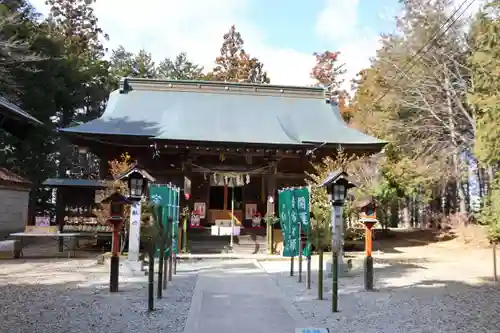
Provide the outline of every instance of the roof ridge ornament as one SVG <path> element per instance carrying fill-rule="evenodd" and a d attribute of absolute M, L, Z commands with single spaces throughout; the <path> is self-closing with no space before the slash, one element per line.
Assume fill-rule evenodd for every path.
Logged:
<path fill-rule="evenodd" d="M 122 77 L 119 82 L 119 91 L 121 94 L 126 93 L 127 93 L 132 90 L 132 88 L 129 83 L 129 78 L 127 77 Z"/>
<path fill-rule="evenodd" d="M 139 77 L 125 77 L 120 82 L 120 92 L 125 93 L 132 90 L 169 91 L 199 92 L 208 93 L 220 93 L 243 94 L 279 96 L 285 96 L 301 98 L 316 98 L 320 99 L 324 97 L 324 88 L 313 87 L 286 85 L 261 84 L 217 81 L 191 80 L 183 80 L 155 79 Z"/>

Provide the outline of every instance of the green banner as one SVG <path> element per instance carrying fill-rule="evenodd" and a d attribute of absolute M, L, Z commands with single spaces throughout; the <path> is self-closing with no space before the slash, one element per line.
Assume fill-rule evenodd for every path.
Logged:
<path fill-rule="evenodd" d="M 298 256 L 299 244 L 299 231 L 298 224 L 299 220 L 293 193 L 293 189 L 285 189 L 279 192 L 279 211 L 280 221 L 283 238 L 283 257 L 291 257 Z"/>
<path fill-rule="evenodd" d="M 179 212 L 178 197 L 179 190 L 177 187 L 170 185 L 162 185 L 152 184 L 149 189 L 150 199 L 155 205 L 161 206 L 162 212 L 162 220 L 161 222 L 166 231 L 170 229 L 172 237 L 172 247 L 175 253 L 178 251 L 177 246 L 177 241 L 178 233 L 177 229 Z M 173 223 L 169 224 L 170 219 Z"/>
<path fill-rule="evenodd" d="M 309 234 L 310 226 L 310 194 L 309 189 L 305 187 L 295 188 L 293 192 L 296 210 L 301 227 L 303 232 L 306 236 Z M 311 251 L 311 244 L 308 238 L 305 246 L 303 249 L 303 256 L 309 256 Z"/>
<path fill-rule="evenodd" d="M 178 248 L 179 226 L 180 210 L 179 206 L 180 194 L 180 189 L 177 187 L 175 187 L 172 192 L 173 194 L 172 208 L 173 212 L 172 221 L 173 221 L 172 226 L 172 247 L 175 253 L 177 254 L 179 249 Z"/>

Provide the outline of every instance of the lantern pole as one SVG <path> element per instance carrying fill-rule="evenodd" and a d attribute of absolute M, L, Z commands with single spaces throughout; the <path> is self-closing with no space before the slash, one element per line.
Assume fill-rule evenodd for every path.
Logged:
<path fill-rule="evenodd" d="M 341 221 L 342 207 L 338 203 L 332 202 L 331 222 L 332 236 L 332 299 L 332 312 L 338 312 L 338 289 L 339 267 L 342 263 L 340 225 Z"/>
<path fill-rule="evenodd" d="M 110 261 L 110 292 L 118 292 L 119 282 L 119 244 L 120 236 L 119 232 L 121 223 L 121 221 L 113 221 L 112 249 L 112 255 Z"/>
<path fill-rule="evenodd" d="M 364 272 L 365 272 L 364 277 L 364 282 L 365 290 L 370 291 L 374 290 L 374 263 L 372 255 L 372 227 L 376 224 L 377 220 L 366 219 L 362 221 L 365 226 L 365 252 L 366 252 Z"/>

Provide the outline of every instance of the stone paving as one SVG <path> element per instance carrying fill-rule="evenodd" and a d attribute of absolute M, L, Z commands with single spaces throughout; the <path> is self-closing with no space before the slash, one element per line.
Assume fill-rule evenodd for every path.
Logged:
<path fill-rule="evenodd" d="M 244 333 L 285 333 L 294 332 L 296 327 L 306 325 L 301 315 L 293 308 L 292 303 L 282 297 L 279 289 L 261 268 L 255 265 L 255 261 L 249 260 L 236 260 L 223 263 L 218 267 L 214 267 L 206 271 L 200 271 L 184 333 L 213 333 L 238 331 Z"/>
<path fill-rule="evenodd" d="M 0 306 L 2 310 L 0 332 L 5 333 L 40 332 L 61 333 L 65 332 L 80 333 L 108 332 L 115 333 L 157 332 L 182 333 L 196 283 L 198 267 L 187 263 L 178 266 L 178 273 L 169 284 L 162 300 L 155 300 L 155 312 L 147 313 L 147 277 L 143 275 L 127 276 L 123 271 L 120 276 L 120 292 L 109 294 L 109 265 L 96 265 L 96 259 L 22 259 L 0 261 Z"/>
<path fill-rule="evenodd" d="M 304 284 L 289 276 L 289 261 L 261 261 L 245 259 L 214 259 L 182 260 L 178 266 L 178 272 L 162 300 L 155 300 L 156 312 L 147 313 L 147 276 L 121 274 L 119 293 L 111 295 L 109 291 L 109 265 L 96 265 L 95 259 L 28 259 L 0 261 L 0 306 L 2 310 L 1 333 L 34 332 L 149 332 L 189 333 L 270 332 L 277 333 L 294 332 L 297 327 L 329 328 L 331 332 L 393 333 L 397 332 L 412 333 L 438 332 L 442 333 L 497 332 L 500 325 L 500 287 L 491 283 L 491 252 L 446 250 L 417 247 L 397 250 L 392 253 L 376 253 L 376 292 L 364 292 L 360 273 L 340 280 L 340 313 L 330 313 L 331 279 L 325 279 L 325 301 L 317 301 L 317 275 L 313 270 L 313 287 L 308 291 Z M 312 267 L 316 269 L 317 263 L 314 259 Z"/>
<path fill-rule="evenodd" d="M 363 275 L 358 273 L 340 280 L 339 301 L 340 313 L 331 313 L 331 279 L 325 279 L 325 300 L 321 301 L 317 300 L 317 272 L 313 271 L 313 283 L 311 291 L 306 289 L 304 283 L 297 283 L 297 277 L 289 277 L 289 264 L 284 262 L 259 262 L 280 289 L 284 297 L 292 301 L 297 310 L 311 326 L 329 328 L 330 332 L 353 333 L 361 332 L 366 333 L 423 333 L 432 332 L 447 333 L 498 332 L 500 325 L 500 285 L 491 283 L 491 257 L 487 258 L 484 252 L 473 252 L 466 254 L 450 251 L 443 253 L 436 252 L 424 253 L 421 247 L 412 249 L 402 249 L 401 253 L 378 254 L 376 258 L 375 271 L 377 292 L 366 292 L 363 288 Z"/>

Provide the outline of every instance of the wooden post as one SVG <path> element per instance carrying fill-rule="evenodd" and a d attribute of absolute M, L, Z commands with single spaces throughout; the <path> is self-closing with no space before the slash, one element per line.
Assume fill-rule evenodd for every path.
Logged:
<path fill-rule="evenodd" d="M 119 251 L 120 229 L 121 223 L 115 222 L 113 226 L 112 245 L 112 254 L 110 266 L 110 292 L 118 292 L 119 274 Z"/>
<path fill-rule="evenodd" d="M 268 168 L 267 183 L 267 192 L 268 196 L 266 201 L 267 207 L 266 211 L 266 215 L 271 216 L 275 216 L 275 201 L 278 198 L 275 198 L 276 190 L 276 181 L 277 163 L 274 161 L 270 161 Z M 268 246 L 271 245 L 267 252 L 272 255 L 273 233 L 273 226 L 266 228 L 268 240 Z M 272 200 L 269 199 L 272 198 Z"/>
<path fill-rule="evenodd" d="M 60 187 L 59 186 L 56 190 L 56 222 L 59 228 L 59 232 L 63 233 L 64 224 L 65 206 L 65 202 L 63 193 L 64 189 Z M 63 253 L 64 249 L 64 238 L 62 237 L 58 237 L 58 251 Z"/>
<path fill-rule="evenodd" d="M 365 290 L 370 291 L 374 289 L 374 262 L 372 256 L 372 246 L 373 248 L 372 239 L 373 232 L 372 228 L 375 223 L 373 222 L 365 222 L 365 250 L 366 254 L 365 263 L 365 269 L 364 280 Z"/>
<path fill-rule="evenodd" d="M 224 184 L 224 198 L 223 207 L 223 211 L 227 211 L 228 209 L 227 205 L 228 197 L 229 196 L 228 193 L 228 185 L 226 184 Z"/>
<path fill-rule="evenodd" d="M 109 171 L 108 157 L 104 155 L 100 155 L 102 156 L 99 156 L 99 179 L 103 180 L 107 178 Z"/>

